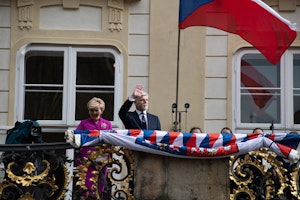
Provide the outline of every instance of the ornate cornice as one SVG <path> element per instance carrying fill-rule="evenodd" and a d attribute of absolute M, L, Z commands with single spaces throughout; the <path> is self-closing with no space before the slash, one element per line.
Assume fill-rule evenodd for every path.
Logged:
<path fill-rule="evenodd" d="M 120 31 L 123 29 L 122 24 L 123 24 L 123 20 L 124 0 L 108 0 L 109 16 L 109 30 L 113 32 L 114 31 Z"/>
<path fill-rule="evenodd" d="M 18 14 L 19 28 L 22 30 L 26 28 L 27 29 L 31 29 L 32 27 L 32 16 L 34 0 L 18 0 L 17 2 Z"/>
<path fill-rule="evenodd" d="M 108 20 L 108 29 L 112 32 L 116 31 L 120 32 L 123 28 L 124 8 L 124 0 L 107 0 Z M 17 0 L 18 18 L 19 23 L 18 26 L 21 30 L 27 29 L 28 30 L 32 28 L 33 26 L 33 17 L 32 17 L 35 10 L 33 9 L 38 9 L 35 5 L 35 1 L 33 0 Z M 81 0 L 62 0 L 61 5 L 64 9 L 78 9 L 80 8 Z M 50 1 L 49 1 L 48 5 L 50 6 L 54 3 Z M 137 1 L 135 0 L 126 0 L 130 2 L 133 1 Z M 85 0 L 84 4 L 87 5 L 87 3 Z"/>

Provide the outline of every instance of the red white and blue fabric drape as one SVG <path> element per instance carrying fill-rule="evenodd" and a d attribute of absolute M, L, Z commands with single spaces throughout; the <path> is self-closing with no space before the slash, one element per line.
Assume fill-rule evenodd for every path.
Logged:
<path fill-rule="evenodd" d="M 127 148 L 133 150 L 141 151 L 156 154 L 170 156 L 188 158 L 220 158 L 235 155 L 241 155 L 264 147 L 269 149 L 278 155 L 289 159 L 293 162 L 297 162 L 299 157 L 297 149 L 300 141 L 300 135 L 295 134 L 279 133 L 265 134 L 263 135 L 250 133 L 248 134 L 241 133 L 231 134 L 207 133 L 201 133 L 201 134 L 177 132 L 146 130 L 106 130 L 102 131 L 94 130 L 73 130 L 74 134 L 79 134 L 81 139 L 81 146 L 93 146 L 102 142 Z"/>

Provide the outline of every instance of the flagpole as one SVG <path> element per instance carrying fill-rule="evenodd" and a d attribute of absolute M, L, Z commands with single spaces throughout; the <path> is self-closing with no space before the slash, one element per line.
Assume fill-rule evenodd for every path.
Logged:
<path fill-rule="evenodd" d="M 173 103 L 172 108 L 173 109 L 174 107 L 175 111 L 175 121 L 173 123 L 173 131 L 179 131 L 178 112 L 178 104 L 179 86 L 179 72 L 180 54 L 180 44 L 181 32 L 178 24 L 178 31 L 177 48 L 177 58 L 176 75 L 176 80 L 175 103 Z M 179 19 L 181 14 L 180 10 L 181 0 L 179 0 L 179 7 L 178 11 Z"/>
<path fill-rule="evenodd" d="M 178 101 L 179 85 L 179 71 L 180 55 L 180 44 L 181 32 L 179 28 L 178 29 L 178 34 L 177 51 L 177 61 L 176 78 L 176 90 L 175 95 L 176 93 L 175 104 L 176 104 L 175 111 L 175 118 L 174 127 L 174 131 L 179 131 L 178 126 L 179 126 L 178 117 Z"/>

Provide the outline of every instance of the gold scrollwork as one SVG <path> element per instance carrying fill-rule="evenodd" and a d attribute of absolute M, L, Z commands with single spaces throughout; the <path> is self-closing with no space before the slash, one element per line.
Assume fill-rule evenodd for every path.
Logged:
<path fill-rule="evenodd" d="M 231 192 L 230 199 L 242 199 L 246 197 L 252 199 L 256 199 L 255 195 L 262 197 L 263 195 L 265 199 L 272 199 L 276 198 L 281 199 L 283 198 L 290 199 L 292 194 L 294 200 L 295 198 L 300 199 L 298 192 L 299 190 L 299 170 L 296 164 L 292 164 L 265 148 L 255 151 L 250 152 L 247 154 L 239 156 L 232 156 L 229 163 L 230 167 Z"/>
<path fill-rule="evenodd" d="M 231 195 L 230 193 L 230 198 L 231 200 L 238 199 L 238 195 L 242 193 L 246 194 L 247 198 L 248 197 L 247 199 L 251 200 L 255 200 L 255 197 L 254 192 L 251 188 L 250 190 L 249 187 L 244 185 L 239 185 L 237 189 L 233 189 L 233 193 Z"/>
<path fill-rule="evenodd" d="M 99 186 L 99 180 L 104 178 L 108 180 L 111 184 L 111 188 L 108 190 L 109 192 L 108 196 L 112 196 L 113 197 L 118 195 L 119 197 L 123 195 L 123 199 L 133 199 L 132 191 L 129 187 L 129 182 L 133 180 L 133 159 L 132 152 L 121 147 L 103 144 L 87 151 L 87 155 L 80 157 L 80 163 L 77 167 L 78 173 L 74 176 L 78 178 L 76 185 L 80 187 L 82 191 L 85 191 L 85 197 L 93 194 L 96 195 L 97 199 L 103 199 L 103 191 L 100 191 Z M 89 173 L 93 175 L 87 180 L 93 185 L 88 188 L 86 182 L 87 181 L 86 177 L 89 170 L 93 170 Z M 103 177 L 103 170 L 107 170 L 107 173 L 105 177 Z"/>
<path fill-rule="evenodd" d="M 20 197 L 20 200 L 34 200 L 34 198 L 29 194 L 31 193 L 26 193 Z"/>
<path fill-rule="evenodd" d="M 291 177 L 290 181 L 291 185 L 290 186 L 292 195 L 299 198 L 296 199 L 300 200 L 300 182 L 299 184 L 300 178 L 300 171 L 298 167 L 294 166 L 293 166 L 291 170 Z"/>
<path fill-rule="evenodd" d="M 48 174 L 49 173 L 50 165 L 48 161 L 44 160 L 42 161 L 47 165 L 46 169 L 43 172 L 37 175 L 32 175 L 32 173 L 35 169 L 34 164 L 30 162 L 27 162 L 23 170 L 23 171 L 27 173 L 28 174 L 24 174 L 21 176 L 16 175 L 12 172 L 11 168 L 13 164 L 14 165 L 17 163 L 13 162 L 9 163 L 7 168 L 6 171 L 6 172 L 11 180 L 17 182 L 15 183 L 20 184 L 23 186 L 30 186 L 33 182 L 37 182 L 44 179 Z"/>
<path fill-rule="evenodd" d="M 10 156 L 7 156 L 8 159 L 5 162 L 6 174 L 4 178 L 0 184 L 0 195 L 1 199 L 10 199 L 11 195 L 17 191 L 18 194 L 14 194 L 16 199 L 25 200 L 31 200 L 36 199 L 36 194 L 42 195 L 44 200 L 45 197 L 52 199 L 64 199 L 67 187 L 69 183 L 69 173 L 67 168 L 64 162 L 64 157 L 59 156 L 55 154 L 36 153 L 35 157 L 35 161 L 31 161 L 32 155 L 30 152 L 23 152 L 19 153 L 16 153 L 15 157 L 23 159 L 15 159 L 12 161 Z"/>

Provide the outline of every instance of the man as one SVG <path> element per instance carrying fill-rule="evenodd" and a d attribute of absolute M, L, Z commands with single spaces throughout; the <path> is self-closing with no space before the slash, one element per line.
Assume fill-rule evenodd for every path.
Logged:
<path fill-rule="evenodd" d="M 132 94 L 124 103 L 121 107 L 119 111 L 119 116 L 123 123 L 126 129 L 138 129 L 157 130 L 161 130 L 161 127 L 159 118 L 155 115 L 151 114 L 147 112 L 148 108 L 148 94 L 142 90 L 144 86 L 140 85 L 137 85 Z M 133 112 L 128 111 L 131 107 L 133 103 L 137 109 Z"/>

